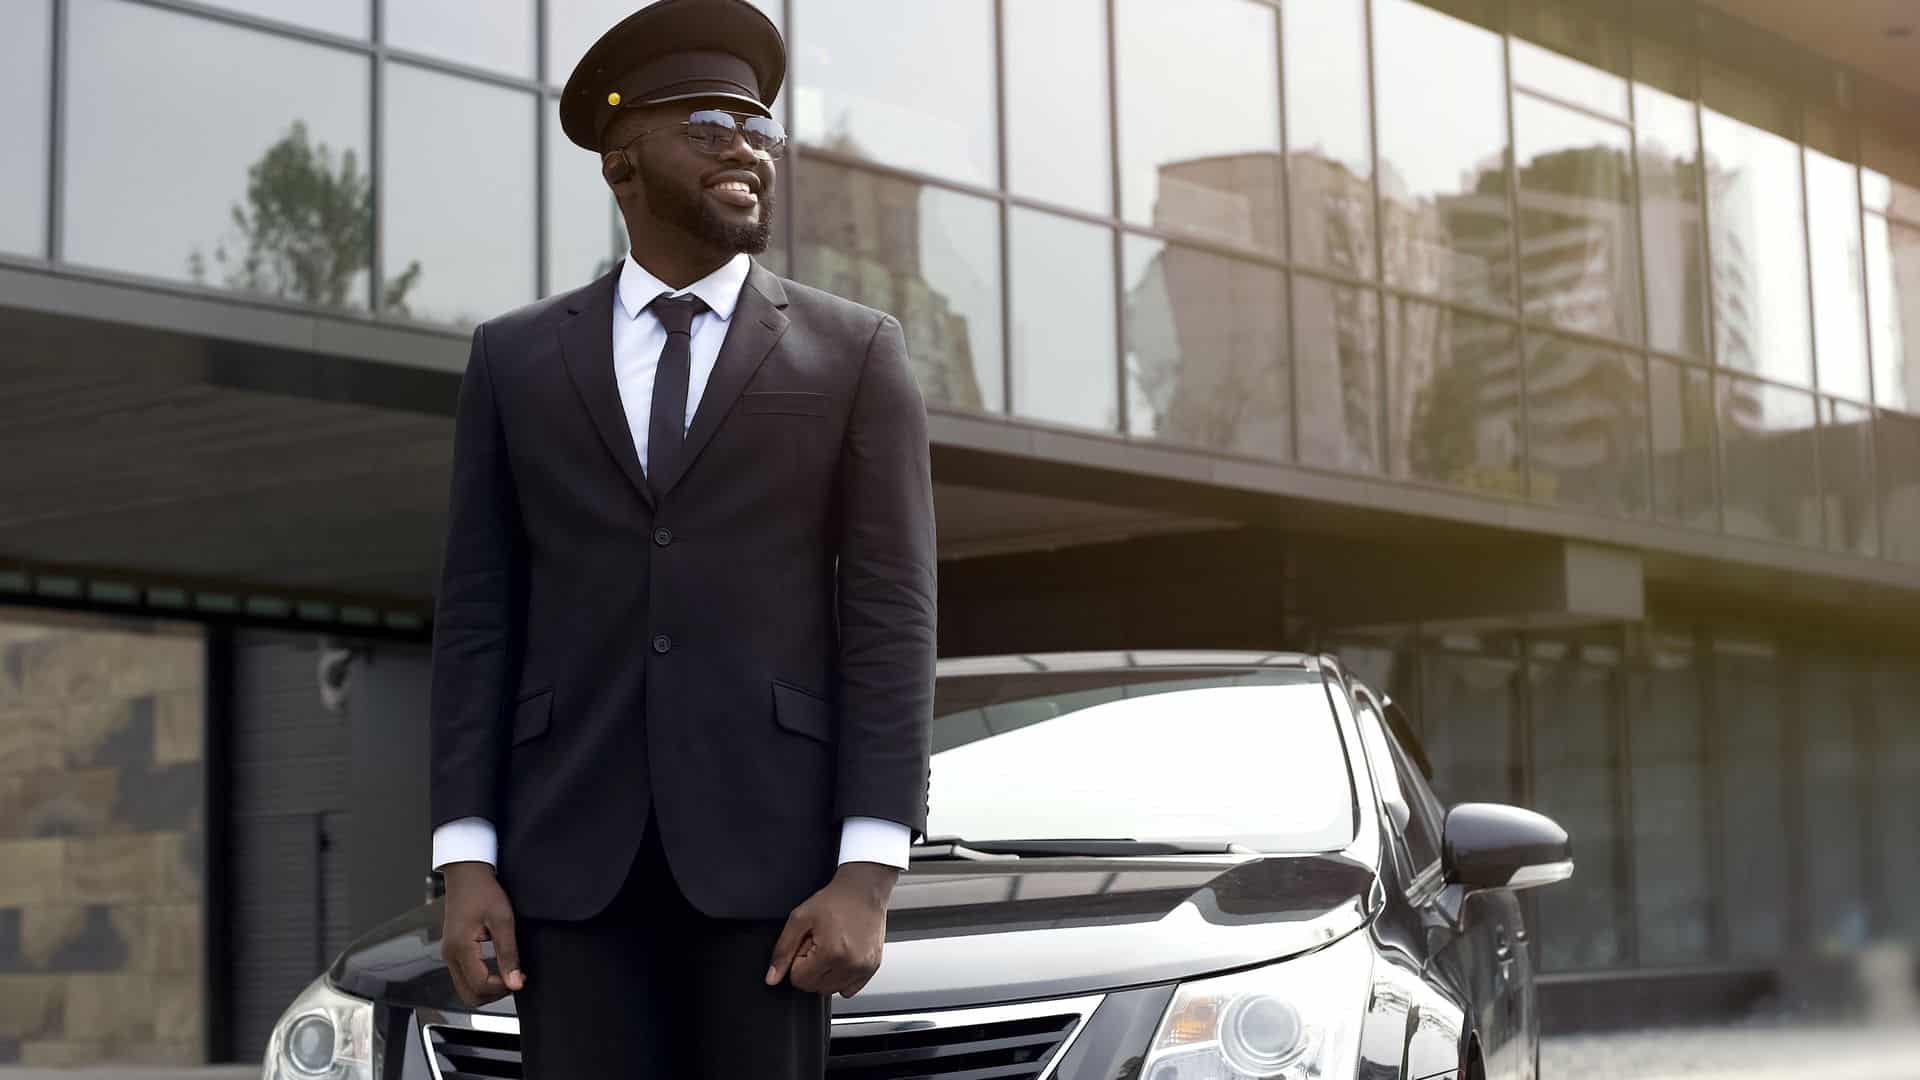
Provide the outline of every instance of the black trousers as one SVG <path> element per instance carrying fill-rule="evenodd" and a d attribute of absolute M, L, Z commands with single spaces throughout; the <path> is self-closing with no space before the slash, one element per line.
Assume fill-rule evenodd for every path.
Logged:
<path fill-rule="evenodd" d="M 795 988 L 788 979 L 770 988 L 763 979 L 784 921 L 711 919 L 688 904 L 670 872 L 651 813 L 640 849 L 617 896 L 604 911 L 585 921 L 518 920 L 517 931 L 528 986 L 515 995 L 526 1080 L 821 1080 L 825 1068 L 830 1022 L 829 997 Z"/>

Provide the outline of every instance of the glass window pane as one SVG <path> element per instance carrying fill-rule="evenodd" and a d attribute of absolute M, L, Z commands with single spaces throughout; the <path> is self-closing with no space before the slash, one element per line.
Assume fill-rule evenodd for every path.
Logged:
<path fill-rule="evenodd" d="M 1563 328 L 1635 341 L 1640 338 L 1639 269 L 1632 201 L 1633 190 L 1628 129 L 1520 93 L 1515 96 L 1515 153 L 1518 170 L 1523 304 L 1529 318 Z"/>
<path fill-rule="evenodd" d="M 796 0 L 795 23 L 805 45 L 794 58 L 796 135 L 806 145 L 988 187 L 999 186 L 992 5 L 984 0 L 944 0 L 938 3 L 902 3 L 898 0 Z"/>
<path fill-rule="evenodd" d="M 1717 529 L 1713 449 L 1714 418 L 1710 375 L 1705 371 L 1657 359 L 1649 359 L 1655 517 L 1661 520 L 1703 529 Z"/>
<path fill-rule="evenodd" d="M 1912 941 L 1920 940 L 1920 905 L 1912 901 L 1920 892 L 1920 859 L 1913 856 L 1920 848 L 1920 724 L 1913 721 L 1914 702 L 1920 702 L 1920 660 L 1910 655 L 1886 659 L 1875 673 L 1873 710 L 1878 733 L 1876 750 L 1879 766 L 1876 788 L 1880 799 L 1874 815 L 1879 841 L 1878 867 L 1881 875 L 1882 909 L 1890 919 L 1884 930 Z"/>
<path fill-rule="evenodd" d="M 1113 212 L 1113 193 L 1105 0 L 1013 0 L 1004 5 L 1008 187 L 1015 193 L 1105 215 Z"/>
<path fill-rule="evenodd" d="M 1863 180 L 1865 203 L 1868 208 L 1907 221 L 1920 223 L 1920 147 L 1916 147 L 1907 133 L 1870 128 L 1863 133 Z"/>
<path fill-rule="evenodd" d="M 1789 138 L 1709 107 L 1701 114 L 1706 147 L 1714 284 L 1715 348 L 1717 362 L 1722 366 L 1809 386 L 1812 378 L 1805 237 L 1798 147 Z M 1760 93 L 1756 90 L 1731 90 L 1727 93 Z M 1723 80 L 1709 80 L 1709 92 Z"/>
<path fill-rule="evenodd" d="M 1366 14 L 1363 0 L 1305 0 L 1283 8 L 1287 132 L 1293 255 L 1296 260 L 1360 278 L 1375 274 L 1370 93 L 1367 69 Z"/>
<path fill-rule="evenodd" d="M 1291 458 L 1286 277 L 1278 268 L 1244 262 L 1132 235 L 1125 241 L 1129 433 L 1275 460 Z"/>
<path fill-rule="evenodd" d="M 1117 13 L 1122 200 L 1125 220 L 1276 252 L 1282 248 L 1278 44 L 1275 8 L 1250 0 L 1118 0 Z"/>
<path fill-rule="evenodd" d="M 1508 324 L 1431 304 L 1388 298 L 1386 328 L 1388 371 L 1390 465 L 1394 474 L 1496 494 L 1522 496 L 1519 363 L 1515 330 Z"/>
<path fill-rule="evenodd" d="M 383 38 L 391 46 L 529 79 L 534 76 L 534 0 L 489 0 L 483 17 L 476 16 L 471 0 L 383 0 Z"/>
<path fill-rule="evenodd" d="M 546 195 L 548 214 L 546 265 L 547 294 L 565 292 L 597 279 L 622 259 L 628 246 L 623 223 L 595 156 L 570 143 L 556 121 L 546 124 Z"/>
<path fill-rule="evenodd" d="M 1864 406 L 1828 399 L 1824 403 L 1819 451 L 1827 547 L 1866 556 L 1878 554 L 1878 511 L 1873 479 L 1871 410 Z"/>
<path fill-rule="evenodd" d="M 64 254 L 69 261 L 327 306 L 365 308 L 371 246 L 372 192 L 367 163 L 369 100 L 368 60 L 353 54 L 121 0 L 76 0 L 71 7 L 67 115 L 86 119 L 66 131 Z M 127 197 L 130 162 L 140 177 L 140 198 Z"/>
<path fill-rule="evenodd" d="M 1618 770 L 1615 724 L 1616 672 L 1579 663 L 1530 664 L 1535 808 L 1552 818 L 1578 840 L 1580 888 L 1543 890 L 1538 898 L 1542 967 L 1553 970 L 1586 969 L 1613 966 L 1623 959 L 1618 891 L 1623 877 L 1616 863 L 1618 803 L 1614 780 Z"/>
<path fill-rule="evenodd" d="M 1631 755 L 1630 778 L 1639 955 L 1669 965 L 1706 959 L 1709 951 L 1709 913 L 1712 894 L 1708 874 L 1706 782 L 1702 732 L 1702 689 L 1689 639 L 1664 637 L 1652 643 L 1649 670 L 1633 673 L 1628 712 Z"/>
<path fill-rule="evenodd" d="M 1869 400 L 1865 291 L 1861 261 L 1861 222 L 1854 166 L 1807 148 L 1806 159 L 1817 358 L 1819 385 L 1824 391 L 1863 401 Z"/>
<path fill-rule="evenodd" d="M 1115 324 L 1113 233 L 1109 229 L 1017 207 L 1009 218 L 1013 349 L 1013 412 L 1020 416 L 1106 430 L 1119 429 L 1118 366 Z"/>
<path fill-rule="evenodd" d="M 530 94 L 482 84 L 393 62 L 385 79 L 383 181 L 383 311 L 404 317 L 468 326 L 530 301 L 535 291 L 535 98 Z M 487 185 L 447 184 L 446 162 L 468 160 L 478 146 L 487 147 Z"/>
<path fill-rule="evenodd" d="M 371 17 L 368 0 L 203 0 L 211 5 L 345 36 L 365 39 L 370 36 Z"/>
<path fill-rule="evenodd" d="M 809 284 L 893 314 L 905 327 L 909 362 L 928 403 L 995 412 L 1003 408 L 1002 339 L 998 208 L 991 202 L 907 180 L 814 160 L 798 182 L 796 278 Z"/>
<path fill-rule="evenodd" d="M 1372 290 L 1346 287 L 1298 274 L 1294 279 L 1294 351 L 1300 460 L 1307 463 L 1334 468 L 1373 472 L 1380 469 L 1381 356 L 1378 295 Z"/>
<path fill-rule="evenodd" d="M 1628 118 L 1627 55 L 1626 36 L 1619 25 L 1561 0 L 1536 0 L 1510 6 L 1511 54 L 1514 84 L 1623 120 Z"/>
<path fill-rule="evenodd" d="M 1920 419 L 1905 413 L 1882 411 L 1876 415 L 1876 460 L 1883 541 L 1886 557 L 1913 564 L 1920 564 Z"/>
<path fill-rule="evenodd" d="M 1617 516 L 1645 515 L 1649 504 L 1647 396 L 1642 358 L 1636 355 L 1562 338 L 1535 335 L 1528 338 L 1528 445 L 1531 493 L 1534 498 Z"/>
<path fill-rule="evenodd" d="M 1858 949 L 1866 944 L 1869 926 L 1864 814 L 1867 773 L 1861 757 L 1862 728 L 1860 712 L 1869 674 L 1857 660 L 1818 652 L 1805 658 L 1799 686 L 1805 819 L 1801 830 L 1806 842 L 1811 944 L 1823 952 Z"/>
<path fill-rule="evenodd" d="M 1718 399 L 1723 462 L 1722 477 L 1726 531 L 1737 535 L 1818 545 L 1822 535 L 1816 492 L 1815 406 L 1811 394 L 1742 379 L 1721 377 Z"/>
<path fill-rule="evenodd" d="M 1719 807 L 1725 864 L 1736 877 L 1738 887 L 1724 889 L 1729 950 L 1733 959 L 1771 959 L 1783 953 L 1787 939 L 1786 916 L 1789 909 L 1787 850 L 1787 788 L 1784 775 L 1785 747 L 1782 732 L 1780 659 L 1769 644 L 1723 640 L 1715 642 L 1715 694 L 1717 750 L 1724 776 Z"/>
<path fill-rule="evenodd" d="M 1447 805 L 1468 801 L 1513 803 L 1516 793 L 1512 738 L 1515 726 L 1518 662 L 1512 659 L 1435 651 L 1422 656 L 1422 742 L 1434 766 L 1434 790 Z"/>
<path fill-rule="evenodd" d="M 0 90 L 7 104 L 0 112 L 0 144 L 11 148 L 0 160 L 0 250 L 29 255 L 46 255 L 46 217 L 48 210 L 48 134 L 51 39 L 50 0 L 30 0 L 9 12 L 9 32 L 0 38 Z"/>
<path fill-rule="evenodd" d="M 564 85 L 576 64 L 601 35 L 638 9 L 649 5 L 647 0 L 545 0 L 547 23 L 545 80 L 552 85 Z M 782 0 L 752 0 L 776 25 L 784 30 L 784 5 Z"/>
<path fill-rule="evenodd" d="M 1500 35 L 1409 0 L 1378 0 L 1374 8 L 1382 207 L 1387 280 L 1404 288 L 1504 308 L 1512 304 L 1510 231 L 1505 168 L 1507 137 L 1503 51 Z"/>
<path fill-rule="evenodd" d="M 1870 299 L 1874 392 L 1879 405 L 1920 412 L 1920 230 L 1870 213 L 1866 218 L 1868 279 Z"/>
<path fill-rule="evenodd" d="M 1655 349 L 1703 359 L 1707 353 L 1707 279 L 1705 271 L 1700 162 L 1694 103 L 1647 85 L 1635 83 L 1634 96 L 1638 135 L 1637 158 L 1641 196 L 1641 219 L 1648 344 Z M 1654 49 L 1636 44 L 1636 60 Z"/>

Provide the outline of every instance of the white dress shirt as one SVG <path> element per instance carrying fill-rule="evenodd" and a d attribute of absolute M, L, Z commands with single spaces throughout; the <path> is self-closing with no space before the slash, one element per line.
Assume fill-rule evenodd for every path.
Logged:
<path fill-rule="evenodd" d="M 690 424 L 713 370 L 752 262 L 743 252 L 684 290 L 667 286 L 628 255 L 620 273 L 611 329 L 616 379 L 621 402 L 640 461 L 646 464 L 653 389 L 657 365 L 667 337 L 664 327 L 647 306 L 662 293 L 697 295 L 711 309 L 696 316 L 691 328 L 689 384 L 682 431 Z M 843 823 L 838 862 L 865 861 L 907 868 L 911 831 L 906 824 L 870 817 L 848 817 Z M 491 822 L 482 817 L 464 817 L 439 826 L 432 835 L 432 866 L 437 870 L 454 861 L 483 861 L 497 866 L 497 834 Z"/>

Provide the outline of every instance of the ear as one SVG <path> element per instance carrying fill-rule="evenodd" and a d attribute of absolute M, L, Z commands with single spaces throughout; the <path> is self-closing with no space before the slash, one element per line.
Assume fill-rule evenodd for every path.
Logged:
<path fill-rule="evenodd" d="M 625 147 L 616 150 L 608 151 L 602 155 L 602 165 L 603 177 L 610 185 L 620 183 L 630 178 L 634 173 L 634 168 Z"/>

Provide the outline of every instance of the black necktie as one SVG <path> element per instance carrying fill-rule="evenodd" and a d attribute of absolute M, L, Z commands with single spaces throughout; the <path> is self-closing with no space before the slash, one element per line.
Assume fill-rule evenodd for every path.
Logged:
<path fill-rule="evenodd" d="M 660 356 L 654 380 L 649 422 L 647 475 L 657 497 L 664 495 L 663 483 L 673 472 L 684 442 L 684 428 L 690 376 L 691 328 L 695 316 L 709 308 L 699 297 L 689 294 L 677 297 L 662 293 L 648 305 L 667 331 L 667 339 Z"/>

